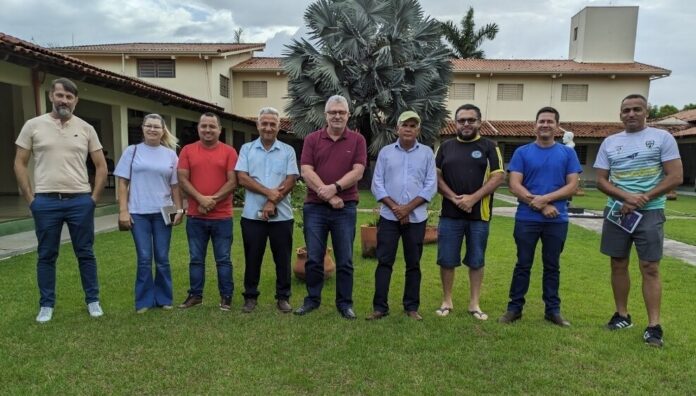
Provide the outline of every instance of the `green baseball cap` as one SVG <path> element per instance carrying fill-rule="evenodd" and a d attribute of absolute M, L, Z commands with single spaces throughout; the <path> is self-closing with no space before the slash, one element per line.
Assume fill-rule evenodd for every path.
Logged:
<path fill-rule="evenodd" d="M 416 119 L 419 125 L 420 125 L 421 121 L 421 119 L 417 113 L 413 111 L 405 111 L 399 116 L 398 121 L 399 124 L 404 122 L 410 119 Z"/>

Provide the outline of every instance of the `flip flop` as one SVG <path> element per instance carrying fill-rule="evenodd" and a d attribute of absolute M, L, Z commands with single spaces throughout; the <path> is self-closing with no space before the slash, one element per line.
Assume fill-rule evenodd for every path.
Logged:
<path fill-rule="evenodd" d="M 448 316 L 453 309 L 454 308 L 448 307 L 439 307 L 435 312 L 438 316 L 443 317 L 444 317 Z"/>
<path fill-rule="evenodd" d="M 468 311 L 469 314 L 475 318 L 479 320 L 484 321 L 488 319 L 488 315 L 485 313 L 481 311 L 473 310 L 475 311 Z"/>

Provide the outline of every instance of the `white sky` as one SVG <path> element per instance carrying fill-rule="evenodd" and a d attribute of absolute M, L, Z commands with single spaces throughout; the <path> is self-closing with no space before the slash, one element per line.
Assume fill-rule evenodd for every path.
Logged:
<path fill-rule="evenodd" d="M 0 0 L 0 31 L 45 46 L 135 42 L 233 42 L 233 31 L 239 27 L 244 28 L 243 41 L 248 42 L 267 42 L 266 56 L 281 56 L 284 45 L 303 34 L 303 15 L 310 0 L 190 0 L 186 1 L 164 0 L 66 0 L 58 1 L 26 0 Z M 696 28 L 696 3 L 692 0 L 603 0 L 530 0 L 526 1 L 500 0 L 420 0 L 425 14 L 440 20 L 451 19 L 458 22 L 470 6 L 474 7 L 477 27 L 494 21 L 501 27 L 496 39 L 483 45 L 487 58 L 518 59 L 567 59 L 571 17 L 586 6 L 640 6 L 635 56 L 636 61 L 672 70 L 672 76 L 652 82 L 649 100 L 653 105 L 673 104 L 679 108 L 688 103 L 696 103 Z"/>

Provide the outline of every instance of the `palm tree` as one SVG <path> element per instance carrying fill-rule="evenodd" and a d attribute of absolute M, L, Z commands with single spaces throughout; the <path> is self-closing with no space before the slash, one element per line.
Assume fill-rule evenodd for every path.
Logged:
<path fill-rule="evenodd" d="M 458 58 L 474 58 L 481 59 L 485 58 L 485 53 L 480 48 L 485 39 L 493 40 L 499 31 L 499 26 L 495 23 L 489 23 L 475 32 L 474 10 L 471 6 L 460 22 L 461 30 L 453 21 L 448 21 L 441 23 L 442 29 L 442 33 L 445 39 L 451 46 L 452 56 Z"/>
<path fill-rule="evenodd" d="M 397 118 L 402 111 L 411 110 L 418 112 L 422 120 L 421 140 L 430 144 L 437 138 L 447 113 L 445 101 L 451 77 L 451 68 L 448 49 L 442 44 L 439 21 L 424 16 L 418 0 L 318 0 L 307 8 L 304 17 L 310 33 L 311 42 L 304 39 L 296 40 L 286 47 L 284 65 L 288 78 L 288 97 L 290 101 L 285 110 L 293 122 L 293 132 L 302 137 L 325 125 L 324 108 L 326 98 L 338 93 L 348 99 L 352 113 L 349 125 L 362 133 L 368 142 L 370 153 L 374 155 L 384 146 L 394 141 Z"/>

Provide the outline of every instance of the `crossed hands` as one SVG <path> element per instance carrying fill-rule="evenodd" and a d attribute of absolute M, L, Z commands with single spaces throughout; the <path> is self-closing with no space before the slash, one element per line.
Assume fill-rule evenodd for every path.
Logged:
<path fill-rule="evenodd" d="M 472 209 L 478 201 L 472 195 L 464 194 L 459 195 L 455 195 L 452 201 L 459 209 L 467 213 L 471 213 Z"/>
<path fill-rule="evenodd" d="M 409 218 L 409 216 L 411 212 L 407 206 L 405 205 L 396 205 L 390 208 L 395 217 L 399 220 L 400 224 L 404 225 L 410 223 Z"/>
<path fill-rule="evenodd" d="M 543 216 L 547 218 L 557 218 L 560 214 L 557 208 L 543 195 L 536 195 L 530 194 L 526 197 L 531 200 L 528 205 L 535 211 L 540 211 Z"/>
<path fill-rule="evenodd" d="M 643 207 L 650 199 L 647 195 L 643 193 L 637 194 L 638 193 L 629 194 L 629 198 L 624 200 L 623 205 L 621 209 L 621 213 L 624 214 L 630 213 L 634 211 Z"/>
<path fill-rule="evenodd" d="M 198 212 L 203 215 L 205 215 L 212 210 L 213 210 L 217 203 L 217 196 L 202 196 L 198 201 L 199 205 L 198 208 Z"/>

